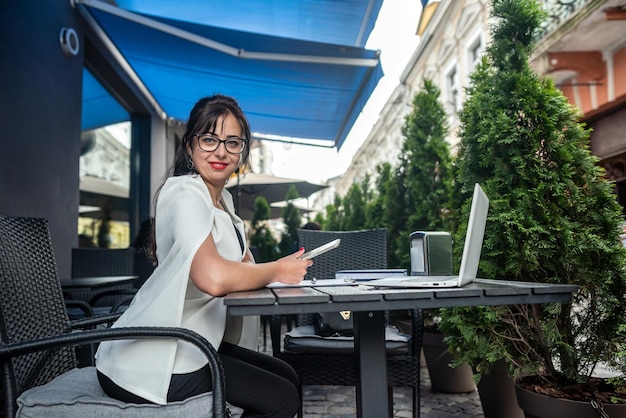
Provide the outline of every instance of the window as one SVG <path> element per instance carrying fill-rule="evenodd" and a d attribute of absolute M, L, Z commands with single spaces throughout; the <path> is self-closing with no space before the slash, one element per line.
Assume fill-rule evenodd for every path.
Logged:
<path fill-rule="evenodd" d="M 81 155 L 79 164 L 80 184 L 80 200 L 78 226 L 78 232 L 81 246 L 95 246 L 103 248 L 127 248 L 130 242 L 128 215 L 130 176 L 130 122 L 123 122 L 118 124 L 83 132 L 81 136 Z"/>
<path fill-rule="evenodd" d="M 130 242 L 129 211 L 129 202 L 131 151 L 131 128 L 130 115 L 91 72 L 85 68 L 83 72 L 83 92 L 81 146 L 81 154 L 79 160 L 79 213 L 78 226 L 79 246 L 95 246 L 105 248 L 127 248 Z"/>
<path fill-rule="evenodd" d="M 447 74 L 446 84 L 447 96 L 446 105 L 449 115 L 452 119 L 456 119 L 456 114 L 461 108 L 460 88 L 458 72 L 455 65 Z"/>
<path fill-rule="evenodd" d="M 468 75 L 472 73 L 475 69 L 479 62 L 484 52 L 482 42 L 481 36 L 478 36 L 473 43 L 471 43 L 467 50 L 468 58 Z"/>

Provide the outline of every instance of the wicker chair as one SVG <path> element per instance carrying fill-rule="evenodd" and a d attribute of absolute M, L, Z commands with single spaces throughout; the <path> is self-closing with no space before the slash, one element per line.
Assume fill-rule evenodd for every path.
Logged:
<path fill-rule="evenodd" d="M 298 230 L 299 244 L 308 250 L 336 239 L 340 237 L 341 243 L 339 247 L 315 258 L 313 265 L 309 270 L 305 279 L 315 278 L 321 286 L 324 279 L 334 278 L 337 271 L 355 269 L 383 269 L 387 267 L 386 229 L 373 229 L 358 231 L 326 231 Z M 296 353 L 284 348 L 281 332 L 283 321 L 282 316 L 273 316 L 271 324 L 271 334 L 273 355 L 284 360 L 294 367 L 300 379 L 300 394 L 304 385 L 331 385 L 354 386 L 356 382 L 356 372 L 353 340 L 350 344 L 347 354 L 344 346 L 340 348 L 332 338 L 323 339 L 315 338 L 315 347 L 311 347 L 308 353 L 306 347 L 299 346 Z M 389 400 L 390 416 L 393 416 L 393 387 L 411 387 L 413 392 L 413 417 L 419 417 L 420 356 L 423 331 L 423 320 L 421 310 L 411 310 L 412 318 L 412 337 L 405 350 L 399 354 L 391 351 L 390 343 L 387 344 L 387 369 L 389 388 Z M 302 314 L 297 317 L 297 330 L 312 323 L 312 315 Z M 320 343 L 328 345 L 320 350 Z"/>
<path fill-rule="evenodd" d="M 71 278 L 77 278 L 103 276 L 130 276 L 135 274 L 135 249 L 131 247 L 127 248 L 117 248 L 113 249 L 103 248 L 72 248 Z"/>
<path fill-rule="evenodd" d="M 137 272 L 136 265 L 137 253 L 134 247 L 113 249 L 103 248 L 72 248 L 71 277 L 78 278 L 108 276 L 135 276 Z M 79 298 L 87 303 L 99 314 L 116 312 L 116 307 L 121 304 L 127 305 L 136 293 L 141 284 L 138 279 L 131 285 L 126 284 L 103 292 L 101 291 L 95 293 L 83 292 Z M 70 318 L 79 319 L 73 314 L 76 310 L 70 312 Z"/>
<path fill-rule="evenodd" d="M 50 239 L 47 223 L 44 219 L 8 217 L 0 216 L 0 363 L 2 378 L 2 397 L 3 417 L 76 417 L 80 416 L 99 417 L 123 416 L 128 417 L 142 416 L 159 417 L 186 416 L 205 416 L 224 417 L 228 415 L 224 397 L 224 381 L 221 363 L 213 347 L 201 336 L 185 329 L 149 327 L 83 329 L 113 320 L 116 316 L 111 314 L 103 318 L 91 318 L 69 322 Z M 214 392 L 162 406 L 153 404 L 125 404 L 109 397 L 100 388 L 94 367 L 77 368 L 74 346 L 106 340 L 138 338 L 177 338 L 193 343 L 208 357 L 213 376 Z"/>

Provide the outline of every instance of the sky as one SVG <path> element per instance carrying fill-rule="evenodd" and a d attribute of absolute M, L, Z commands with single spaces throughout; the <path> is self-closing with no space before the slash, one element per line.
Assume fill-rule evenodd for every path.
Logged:
<path fill-rule="evenodd" d="M 311 146 L 279 143 L 269 143 L 273 153 L 272 174 L 282 177 L 302 179 L 315 183 L 323 183 L 328 179 L 345 173 L 353 157 L 375 124 L 384 105 L 399 82 L 399 78 L 407 63 L 418 44 L 419 38 L 416 34 L 421 8 L 420 0 L 384 0 L 376 24 L 366 44 L 367 49 L 380 50 L 382 67 L 384 74 L 356 121 L 339 152 L 334 148 L 330 149 Z"/>

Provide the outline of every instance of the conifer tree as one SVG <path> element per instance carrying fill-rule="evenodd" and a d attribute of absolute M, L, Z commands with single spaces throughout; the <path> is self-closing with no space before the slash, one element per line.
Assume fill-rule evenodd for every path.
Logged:
<path fill-rule="evenodd" d="M 600 360 L 625 370 L 624 350 L 620 353 L 620 333 L 626 329 L 622 302 L 626 293 L 625 251 L 618 239 L 621 210 L 612 191 L 612 184 L 604 178 L 596 158 L 590 153 L 589 132 L 580 121 L 581 115 L 555 86 L 551 79 L 539 77 L 528 65 L 534 44 L 533 33 L 540 25 L 543 14 L 540 4 L 534 0 L 494 0 L 492 9 L 495 25 L 492 30 L 492 42 L 482 63 L 474 74 L 461 115 L 458 186 L 462 196 L 469 199 L 474 183 L 479 182 L 491 200 L 479 275 L 488 278 L 579 285 L 572 303 L 467 309 L 444 310 L 440 326 L 448 334 L 450 347 L 462 361 L 470 361 L 480 372 L 488 370 L 491 362 L 504 358 L 515 372 L 539 373 L 581 381 Z M 457 243 L 462 246 L 465 228 L 459 228 Z M 470 202 L 465 199 L 464 212 L 466 220 Z"/>
<path fill-rule="evenodd" d="M 375 189 L 370 193 L 371 198 L 368 202 L 365 211 L 366 222 L 365 227 L 369 229 L 374 228 L 383 228 L 388 226 L 385 223 L 385 198 L 390 182 L 395 180 L 393 177 L 393 168 L 389 162 L 385 162 L 385 163 L 377 165 L 376 169 L 377 173 L 375 184 Z"/>
<path fill-rule="evenodd" d="M 365 213 L 367 202 L 366 198 L 368 194 L 360 184 L 354 183 L 349 189 L 347 194 L 343 200 L 344 213 L 345 217 L 345 223 L 343 229 L 348 230 L 357 230 L 364 229 L 366 221 Z M 364 184 L 367 185 L 367 179 Z"/>
<path fill-rule="evenodd" d="M 278 244 L 276 240 L 273 236 L 267 224 L 267 220 L 270 218 L 271 209 L 265 197 L 260 196 L 255 199 L 255 208 L 251 225 L 252 234 L 250 237 L 250 245 L 257 248 L 260 259 L 255 261 L 260 262 L 271 261 L 275 260 L 278 255 L 277 248 Z"/>
<path fill-rule="evenodd" d="M 323 225 L 323 229 L 328 230 L 343 230 L 343 223 L 342 198 L 336 194 L 334 198 L 333 204 L 327 205 L 326 210 L 326 214 L 325 221 Z"/>
<path fill-rule="evenodd" d="M 395 238 L 396 242 L 396 255 L 401 267 L 409 268 L 409 234 L 414 231 L 444 231 L 451 227 L 445 221 L 452 188 L 453 168 L 449 145 L 445 139 L 448 130 L 446 113 L 439 100 L 440 92 L 438 88 L 431 80 L 425 79 L 422 88 L 414 97 L 412 111 L 406 118 L 402 131 L 404 139 L 400 156 L 396 180 L 403 185 L 397 190 L 405 189 L 397 196 L 402 206 L 402 223 Z"/>
<path fill-rule="evenodd" d="M 281 255 L 284 256 L 291 254 L 297 249 L 298 238 L 297 231 L 302 225 L 302 218 L 299 209 L 291 202 L 300 197 L 296 188 L 292 185 L 288 190 L 285 199 L 287 201 L 287 205 L 283 210 L 283 218 L 285 229 L 281 236 L 281 240 L 279 246 Z"/>

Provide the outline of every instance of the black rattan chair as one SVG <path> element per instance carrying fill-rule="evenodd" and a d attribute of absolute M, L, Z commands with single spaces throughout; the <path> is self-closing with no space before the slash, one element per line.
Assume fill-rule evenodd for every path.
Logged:
<path fill-rule="evenodd" d="M 148 416 L 152 417 L 199 416 L 226 417 L 229 412 L 224 401 L 224 381 L 221 363 L 213 347 L 200 335 L 185 329 L 149 327 L 82 329 L 113 320 L 116 316 L 97 317 L 69 322 L 50 239 L 47 221 L 43 219 L 0 216 L 0 363 L 2 382 L 2 404 L 4 417 L 75 417 Z M 213 377 L 214 392 L 162 406 L 153 404 L 126 404 L 106 396 L 99 385 L 94 367 L 77 368 L 74 346 L 106 340 L 138 338 L 177 338 L 193 343 L 208 357 Z"/>
<path fill-rule="evenodd" d="M 349 342 L 350 346 L 347 353 L 343 343 L 332 338 L 314 339 L 314 347 L 308 347 L 299 340 L 297 352 L 289 349 L 293 339 L 284 340 L 281 331 L 283 320 L 282 316 L 273 316 L 271 324 L 271 334 L 273 355 L 284 360 L 294 367 L 300 379 L 300 394 L 304 385 L 331 385 L 352 386 L 356 385 L 356 372 L 353 340 Z M 303 229 L 298 231 L 299 245 L 309 250 L 338 238 L 342 239 L 340 246 L 315 258 L 313 266 L 309 268 L 305 279 L 315 279 L 323 286 L 323 280 L 334 278 L 337 271 L 342 270 L 367 269 L 387 269 L 386 229 L 374 229 L 358 231 L 320 231 Z M 420 356 L 423 331 L 422 311 L 415 309 L 410 311 L 412 316 L 412 337 L 405 350 L 394 350 L 390 342 L 387 343 L 387 371 L 389 383 L 389 400 L 390 416 L 393 416 L 393 387 L 412 387 L 413 397 L 413 417 L 419 417 Z M 313 318 L 311 314 L 302 314 L 297 317 L 297 331 L 308 325 L 310 331 Z"/>
<path fill-rule="evenodd" d="M 112 249 L 106 248 L 72 248 L 71 271 L 71 277 L 76 278 L 106 276 L 130 276 L 135 274 L 135 250 L 132 246 L 128 248 L 116 248 Z"/>
<path fill-rule="evenodd" d="M 127 248 L 73 248 L 71 262 L 71 278 L 78 278 L 108 276 L 138 276 L 136 266 L 138 254 L 134 247 Z M 97 314 L 115 313 L 117 305 L 128 305 L 142 283 L 139 278 L 131 285 L 126 284 L 103 292 L 99 291 L 94 293 L 83 292 L 79 298 L 89 304 Z"/>

